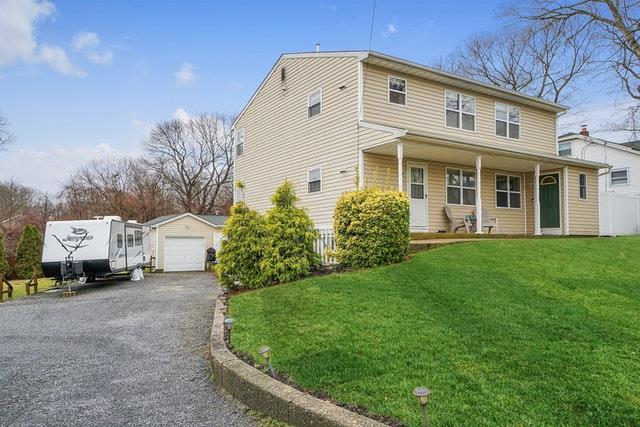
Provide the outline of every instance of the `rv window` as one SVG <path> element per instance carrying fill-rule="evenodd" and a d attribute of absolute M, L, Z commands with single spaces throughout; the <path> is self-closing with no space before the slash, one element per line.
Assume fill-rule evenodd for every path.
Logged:
<path fill-rule="evenodd" d="M 135 246 L 142 246 L 142 232 L 140 231 L 135 231 Z"/>
<path fill-rule="evenodd" d="M 127 234 L 127 247 L 133 247 L 134 245 L 134 239 L 133 235 L 129 234 Z"/>
<path fill-rule="evenodd" d="M 123 238 L 122 234 L 118 234 L 117 237 L 117 248 L 122 248 L 123 246 Z"/>

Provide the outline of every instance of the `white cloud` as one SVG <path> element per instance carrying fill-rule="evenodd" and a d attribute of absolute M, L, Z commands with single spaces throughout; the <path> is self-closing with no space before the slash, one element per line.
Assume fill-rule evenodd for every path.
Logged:
<path fill-rule="evenodd" d="M 105 64 L 111 63 L 112 59 L 113 59 L 113 55 L 111 50 L 108 50 L 101 53 L 95 52 L 89 53 L 88 52 L 87 57 L 92 63 L 100 65 Z"/>
<path fill-rule="evenodd" d="M 190 63 L 183 63 L 175 74 L 176 85 L 181 86 L 187 86 L 193 83 L 196 78 L 194 71 L 194 66 Z"/>
<path fill-rule="evenodd" d="M 190 121 L 191 117 L 187 111 L 181 107 L 174 112 L 173 117 L 175 119 L 185 122 Z"/>
<path fill-rule="evenodd" d="M 389 23 L 384 31 L 381 33 L 382 37 L 385 37 L 390 36 L 397 33 L 398 31 L 398 29 L 396 25 L 392 23 Z"/>
<path fill-rule="evenodd" d="M 57 71 L 63 74 L 74 77 L 86 77 L 86 72 L 80 68 L 72 64 L 67 57 L 66 53 L 61 47 L 44 45 L 39 49 L 39 60 L 47 64 Z"/>
<path fill-rule="evenodd" d="M 84 31 L 75 35 L 72 41 L 74 48 L 78 51 L 83 52 L 86 58 L 92 63 L 100 65 L 111 63 L 113 58 L 113 54 L 111 50 L 106 50 L 99 53 L 98 48 L 101 44 L 101 40 L 95 32 L 88 32 Z"/>

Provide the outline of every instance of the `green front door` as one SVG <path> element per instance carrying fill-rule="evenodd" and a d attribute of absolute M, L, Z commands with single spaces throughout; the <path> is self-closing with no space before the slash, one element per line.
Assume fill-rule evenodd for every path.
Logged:
<path fill-rule="evenodd" d="M 541 228 L 560 228 L 559 191 L 559 174 L 553 174 L 551 175 L 544 175 L 540 177 L 540 213 L 541 211 L 540 224 Z"/>

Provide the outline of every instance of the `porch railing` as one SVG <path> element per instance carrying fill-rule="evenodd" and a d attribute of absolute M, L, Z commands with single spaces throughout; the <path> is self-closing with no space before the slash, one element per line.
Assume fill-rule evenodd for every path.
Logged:
<path fill-rule="evenodd" d="M 338 263 L 334 256 L 336 247 L 335 244 L 335 238 L 334 233 L 332 229 L 318 229 L 318 235 L 315 240 L 314 244 L 314 248 L 316 252 L 320 255 L 321 259 L 323 265 L 334 265 Z"/>

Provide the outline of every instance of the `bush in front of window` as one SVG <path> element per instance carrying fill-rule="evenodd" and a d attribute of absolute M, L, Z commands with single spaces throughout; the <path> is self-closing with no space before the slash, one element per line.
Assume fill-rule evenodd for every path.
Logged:
<path fill-rule="evenodd" d="M 278 283 L 296 280 L 307 276 L 321 264 L 319 256 L 314 249 L 314 242 L 317 235 L 314 225 L 306 210 L 297 206 L 297 199 L 293 185 L 286 180 L 276 191 L 272 197 L 273 207 L 265 214 L 266 230 L 266 235 L 264 256 L 260 263 L 263 281 L 269 283 Z"/>
<path fill-rule="evenodd" d="M 371 267 L 399 262 L 403 260 L 407 253 L 410 241 L 409 222 L 409 200 L 405 194 L 396 190 L 387 190 L 377 187 L 369 187 L 364 189 L 351 191 L 341 195 L 337 202 L 334 214 L 334 228 L 336 243 L 336 255 L 339 263 L 348 268 L 360 268 Z"/>
<path fill-rule="evenodd" d="M 26 279 L 31 278 L 35 271 L 40 277 L 42 274 L 41 268 L 42 250 L 42 237 L 40 232 L 36 226 L 32 225 L 27 225 L 24 229 L 19 240 L 16 251 L 16 263 L 15 268 L 17 276 L 22 279 Z"/>
<path fill-rule="evenodd" d="M 238 282 L 248 288 L 258 288 L 265 285 L 260 268 L 260 264 L 264 254 L 266 233 L 265 220 L 257 211 L 251 209 L 242 201 L 232 207 L 231 214 L 224 227 L 223 232 L 224 238 L 218 256 L 218 264 L 216 268 L 218 279 L 223 286 L 230 287 L 237 287 Z"/>

